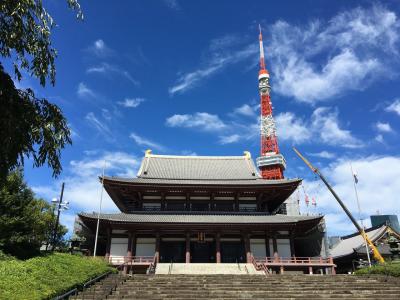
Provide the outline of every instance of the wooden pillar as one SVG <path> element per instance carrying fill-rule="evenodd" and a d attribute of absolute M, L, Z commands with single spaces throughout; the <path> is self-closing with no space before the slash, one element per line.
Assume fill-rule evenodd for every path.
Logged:
<path fill-rule="evenodd" d="M 290 238 L 290 246 L 291 254 L 292 258 L 294 256 L 296 256 L 295 249 L 294 239 L 294 235 L 291 235 Z"/>
<path fill-rule="evenodd" d="M 191 257 L 190 250 L 190 233 L 188 233 L 190 232 L 186 233 L 186 261 L 184 262 L 189 263 L 190 263 L 190 255 Z"/>
<path fill-rule="evenodd" d="M 111 241 L 111 233 L 112 231 L 110 227 L 107 227 L 107 237 L 106 248 L 106 252 L 105 257 L 108 262 L 110 258 Z"/>
<path fill-rule="evenodd" d="M 164 211 L 166 207 L 166 204 L 165 193 L 162 193 L 161 196 L 161 210 Z"/>
<path fill-rule="evenodd" d="M 160 234 L 158 231 L 156 234 L 156 241 L 155 250 L 156 262 L 159 263 L 160 253 Z"/>
<path fill-rule="evenodd" d="M 309 268 L 309 274 L 313 274 L 313 269 L 310 265 Z"/>
<path fill-rule="evenodd" d="M 274 257 L 276 253 L 278 253 L 277 243 L 276 236 L 274 236 L 273 239 L 273 245 Z"/>
<path fill-rule="evenodd" d="M 132 239 L 133 235 L 132 232 L 129 232 L 128 235 L 128 242 L 127 257 L 127 261 L 132 261 Z"/>
<path fill-rule="evenodd" d="M 265 236 L 265 250 L 266 248 L 265 254 L 266 252 L 266 257 L 270 257 L 272 256 L 270 252 L 269 242 L 269 238 L 267 234 Z"/>
<path fill-rule="evenodd" d="M 220 233 L 216 233 L 216 239 L 215 237 L 216 243 L 216 263 L 221 263 L 221 257 L 220 240 L 220 235 L 221 237 Z"/>
<path fill-rule="evenodd" d="M 251 256 L 250 243 L 249 234 L 244 234 L 244 239 L 246 255 L 246 261 L 247 263 L 251 263 Z"/>
<path fill-rule="evenodd" d="M 235 196 L 235 211 L 239 211 L 239 193 L 236 193 Z"/>

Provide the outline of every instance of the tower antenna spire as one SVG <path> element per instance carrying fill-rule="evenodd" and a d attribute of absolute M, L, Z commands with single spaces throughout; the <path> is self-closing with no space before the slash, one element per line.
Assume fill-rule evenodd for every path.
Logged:
<path fill-rule="evenodd" d="M 261 101 L 261 150 L 260 157 L 257 158 L 257 165 L 259 168 L 264 179 L 284 179 L 283 172 L 286 166 L 286 163 L 283 155 L 279 153 L 278 141 L 277 139 L 275 123 L 272 113 L 272 104 L 270 96 L 270 91 L 271 89 L 269 81 L 269 73 L 266 68 L 265 61 L 261 26 L 259 23 L 259 36 L 260 58 L 260 67 L 258 79 L 259 83 L 259 90 Z"/>
<path fill-rule="evenodd" d="M 262 37 L 262 31 L 260 23 L 259 26 L 259 38 L 260 56 L 260 71 L 262 70 L 266 70 L 264 54 L 264 49 Z"/>

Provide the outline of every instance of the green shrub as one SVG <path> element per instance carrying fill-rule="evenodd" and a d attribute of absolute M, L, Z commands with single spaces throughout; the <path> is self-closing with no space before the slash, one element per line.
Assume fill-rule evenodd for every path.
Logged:
<path fill-rule="evenodd" d="M 398 277 L 400 277 L 400 263 L 384 263 L 386 264 L 377 265 L 373 266 L 370 268 L 367 267 L 356 271 L 355 274 L 358 275 L 376 274 L 393 276 Z"/>
<path fill-rule="evenodd" d="M 67 254 L 56 253 L 46 256 L 34 258 L 24 261 L 14 259 L 0 262 L 0 299 L 48 299 L 74 288 L 82 285 L 87 281 L 110 270 L 114 270 L 114 268 L 108 266 L 106 262 L 100 258 L 84 257 Z"/>

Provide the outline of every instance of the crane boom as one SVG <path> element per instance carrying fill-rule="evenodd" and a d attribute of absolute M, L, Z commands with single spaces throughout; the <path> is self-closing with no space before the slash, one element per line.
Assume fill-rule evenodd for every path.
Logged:
<path fill-rule="evenodd" d="M 320 171 L 311 164 L 294 146 L 293 149 L 296 153 L 311 170 L 320 177 L 320 178 L 324 183 L 329 190 L 350 219 L 361 235 L 368 244 L 371 249 L 372 249 L 374 258 L 381 263 L 385 262 L 383 258 L 376 247 L 372 242 L 367 235 L 364 230 L 358 223 L 351 213 L 327 181 Z"/>

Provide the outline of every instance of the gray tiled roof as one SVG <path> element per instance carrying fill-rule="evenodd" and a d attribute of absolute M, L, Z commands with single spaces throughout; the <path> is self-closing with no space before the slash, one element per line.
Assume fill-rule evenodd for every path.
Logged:
<path fill-rule="evenodd" d="M 322 216 L 298 216 L 276 215 L 234 215 L 206 214 L 203 215 L 199 214 L 135 214 L 117 213 L 115 214 L 101 214 L 100 217 L 103 220 L 108 220 L 112 222 L 121 222 L 144 223 L 195 223 L 238 224 L 253 224 L 290 223 L 295 223 L 303 221 L 320 219 Z M 97 219 L 97 213 L 80 213 L 79 215 L 86 218 Z"/>
<path fill-rule="evenodd" d="M 181 156 L 159 155 L 146 154 L 143 160 L 138 173 L 138 178 L 147 178 L 171 180 L 205 180 L 209 181 L 218 180 L 253 180 L 260 178 L 254 163 L 249 154 L 242 156 Z"/>
<path fill-rule="evenodd" d="M 331 255 L 333 258 L 337 258 L 349 255 L 353 253 L 362 247 L 365 247 L 364 240 L 360 234 L 344 239 L 340 240 L 336 245 L 331 251 Z M 372 242 L 373 242 L 379 238 L 387 230 L 387 226 L 383 225 L 382 226 L 368 232 L 365 232 Z"/>
<path fill-rule="evenodd" d="M 219 179 L 221 180 L 213 179 L 209 180 L 203 179 L 169 179 L 147 178 L 130 178 L 114 177 L 110 177 L 104 176 L 105 180 L 115 181 L 127 183 L 159 184 L 174 185 L 180 185 L 184 184 L 193 185 L 264 185 L 280 185 L 290 183 L 300 183 L 301 179 L 293 179 L 271 180 L 267 180 L 260 178 L 254 178 L 250 180 L 243 180 L 237 179 L 225 180 Z"/>

